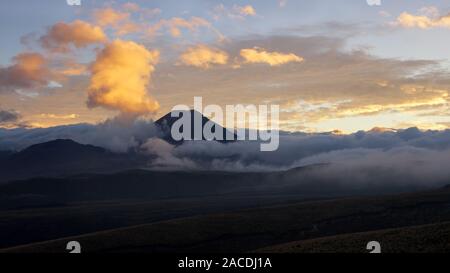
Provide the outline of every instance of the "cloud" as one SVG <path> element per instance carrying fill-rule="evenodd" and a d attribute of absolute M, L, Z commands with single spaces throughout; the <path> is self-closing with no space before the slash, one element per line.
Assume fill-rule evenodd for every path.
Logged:
<path fill-rule="evenodd" d="M 75 119 L 79 117 L 77 114 L 69 114 L 65 115 L 53 114 L 49 114 L 46 113 L 38 115 L 42 118 L 49 119 L 62 119 L 64 120 Z"/>
<path fill-rule="evenodd" d="M 4 110 L 0 109 L 0 125 L 1 125 L 9 123 L 14 123 L 18 121 L 21 117 L 21 115 L 17 112 L 13 110 Z"/>
<path fill-rule="evenodd" d="M 103 27 L 111 27 L 116 31 L 116 35 L 125 35 L 131 33 L 137 32 L 142 30 L 142 26 L 133 22 L 131 19 L 131 12 L 136 12 L 140 11 L 140 7 L 136 4 L 132 3 L 126 3 L 122 6 L 127 12 L 118 11 L 110 7 L 94 11 L 94 18 L 97 24 Z"/>
<path fill-rule="evenodd" d="M 280 132 L 280 149 L 270 153 L 260 153 L 260 142 L 240 141 L 226 144 L 204 141 L 191 141 L 178 146 L 171 145 L 160 139 L 161 133 L 152 121 L 137 119 L 131 122 L 127 119 L 117 118 L 96 125 L 82 124 L 39 129 L 26 129 L 20 128 L 9 130 L 0 128 L 0 150 L 9 149 L 22 149 L 30 145 L 56 139 L 69 138 L 81 143 L 99 146 L 118 152 L 135 151 L 148 156 L 149 168 L 169 170 L 211 170 L 237 172 L 262 172 L 277 171 L 309 166 L 318 166 L 307 170 L 287 173 L 285 182 L 282 178 L 276 184 L 291 183 L 302 185 L 306 183 L 314 183 L 318 185 L 341 186 L 348 188 L 366 189 L 373 187 L 381 189 L 386 188 L 395 188 L 410 189 L 415 187 L 426 188 L 447 185 L 450 180 L 450 170 L 445 166 L 450 159 L 450 130 L 438 131 L 423 131 L 413 128 L 402 130 L 384 130 L 380 128 L 366 132 L 362 131 L 348 135 L 292 133 Z"/>
<path fill-rule="evenodd" d="M 288 133 L 280 132 L 280 149 L 270 153 L 262 153 L 259 149 L 260 142 L 241 141 L 225 144 L 216 142 L 198 141 L 187 142 L 179 146 L 171 145 L 160 138 L 161 133 L 152 121 L 138 119 L 133 121 L 116 118 L 96 125 L 82 124 L 39 129 L 0 129 L 0 150 L 22 149 L 34 144 L 57 139 L 72 139 L 80 143 L 103 147 L 116 152 L 127 152 L 131 151 L 143 159 L 147 156 L 147 168 L 166 171 L 187 170 L 205 171 L 254 172 L 266 173 L 269 180 L 272 171 L 289 171 L 279 175 L 273 185 L 277 187 L 288 187 L 292 190 L 300 189 L 303 193 L 310 188 L 319 189 L 320 193 L 347 194 L 355 189 L 359 194 L 365 193 L 420 190 L 441 187 L 448 184 L 450 180 L 450 170 L 447 166 L 450 159 L 450 130 L 440 131 L 421 131 L 416 128 L 404 130 L 375 130 L 368 132 L 361 131 L 350 135 Z"/>
<path fill-rule="evenodd" d="M 292 62 L 303 62 L 304 60 L 303 58 L 291 53 L 288 54 L 276 52 L 268 52 L 264 49 L 256 47 L 250 49 L 242 49 L 240 52 L 241 57 L 243 57 L 245 63 L 265 63 L 271 66 L 278 66 Z"/>
<path fill-rule="evenodd" d="M 185 66 L 160 65 L 156 74 L 157 86 L 155 92 L 161 95 L 161 101 L 165 100 L 164 94 L 171 93 L 170 100 L 166 100 L 169 105 L 184 104 L 195 96 L 201 96 L 206 100 L 223 106 L 229 104 L 279 104 L 281 110 L 280 117 L 281 127 L 285 130 L 330 131 L 337 128 L 349 132 L 379 126 L 398 128 L 406 128 L 412 126 L 422 127 L 425 122 L 430 123 L 449 121 L 448 112 L 450 85 L 450 74 L 441 68 L 443 63 L 437 60 L 383 58 L 369 54 L 366 50 L 348 50 L 346 40 L 341 37 L 305 36 L 249 36 L 242 40 L 236 39 L 220 47 L 231 56 L 239 56 L 241 49 L 252 49 L 256 44 L 268 52 L 286 52 L 305 58 L 306 62 L 292 62 L 287 65 L 281 65 L 273 69 L 268 65 L 243 65 L 245 59 L 237 58 L 236 62 L 242 65 L 238 71 L 230 65 L 223 66 L 219 69 L 198 70 Z M 429 111 L 440 111 L 439 116 Z M 409 125 L 404 125 L 403 121 L 410 121 Z M 176 75 L 176 80 L 169 75 Z M 233 96 L 228 96 L 233 89 Z"/>
<path fill-rule="evenodd" d="M 137 149 L 149 139 L 156 137 L 161 133 L 152 121 L 140 118 L 132 120 L 116 117 L 116 118 L 107 120 L 98 124 L 79 124 L 59 126 L 47 128 L 18 128 L 9 130 L 0 128 L 0 150 L 20 150 L 35 144 L 41 143 L 58 139 L 71 139 L 83 144 L 89 144 L 108 149 L 115 152 L 126 152 L 132 149 Z"/>
<path fill-rule="evenodd" d="M 0 66 L 0 90 L 13 91 L 7 89 L 26 89 L 44 86 L 48 84 L 50 80 L 51 74 L 50 70 L 49 70 L 47 61 L 42 54 L 31 52 L 21 53 L 13 58 L 13 64 L 7 67 L 1 68 Z"/>
<path fill-rule="evenodd" d="M 186 65 L 198 67 L 206 69 L 213 65 L 224 65 L 228 63 L 229 58 L 227 53 L 219 49 L 209 47 L 205 45 L 199 45 L 190 48 L 180 56 L 180 62 Z"/>
<path fill-rule="evenodd" d="M 250 5 L 243 6 L 235 5 L 231 8 L 226 7 L 224 4 L 220 4 L 216 6 L 215 6 L 212 12 L 213 17 L 216 21 L 221 19 L 222 17 L 226 17 L 234 20 L 236 19 L 238 20 L 242 20 L 249 16 L 256 16 L 257 14 L 255 9 Z"/>
<path fill-rule="evenodd" d="M 94 12 L 94 18 L 97 24 L 103 27 L 108 26 L 112 26 L 117 25 L 122 22 L 129 19 L 130 13 L 126 12 L 117 11 L 112 8 L 108 7 L 109 8 L 99 9 L 95 11 Z"/>
<path fill-rule="evenodd" d="M 62 75 L 69 76 L 77 76 L 84 75 L 88 73 L 88 67 L 85 65 L 70 61 L 65 63 L 63 68 L 58 72 L 62 74 Z"/>
<path fill-rule="evenodd" d="M 326 166 L 318 169 L 313 177 L 326 181 L 349 183 L 363 186 L 363 183 L 384 184 L 389 185 L 389 183 L 410 185 L 417 184 L 428 186 L 442 185 L 450 181 L 450 171 L 444 166 L 450 158 L 450 130 L 440 131 L 421 131 L 416 128 L 412 128 L 405 130 L 394 131 L 384 130 L 376 130 L 368 132 L 361 131 L 351 135 L 313 134 L 296 133 L 292 134 L 280 133 L 280 149 L 270 153 L 261 153 L 258 149 L 259 142 L 239 142 L 224 144 L 203 141 L 186 143 L 174 149 L 171 154 L 179 159 L 195 163 L 196 168 L 204 170 L 237 171 L 267 171 L 286 170 L 294 168 L 321 164 Z"/>
<path fill-rule="evenodd" d="M 107 37 L 102 28 L 80 20 L 76 20 L 76 21 L 69 23 L 60 22 L 52 26 L 45 35 L 40 38 L 40 41 L 43 47 L 51 51 L 64 52 L 70 50 L 70 46 L 72 45 L 77 48 L 82 48 L 97 43 L 103 43 L 107 41 Z"/>
<path fill-rule="evenodd" d="M 441 17 L 439 10 L 435 7 L 425 7 L 420 10 L 420 15 L 414 15 L 407 12 L 403 12 L 397 19 L 395 23 L 397 25 L 408 28 L 417 28 L 426 29 L 439 27 L 442 28 L 450 28 L 450 14 Z"/>
<path fill-rule="evenodd" d="M 159 138 L 149 138 L 140 148 L 147 154 L 155 157 L 156 159 L 152 161 L 150 168 L 154 168 L 168 170 L 193 169 L 197 168 L 196 164 L 188 158 L 182 159 L 179 158 L 174 155 L 175 148 L 176 147 L 172 145 Z"/>
<path fill-rule="evenodd" d="M 198 17 L 191 17 L 190 19 L 186 19 L 178 17 L 175 17 L 170 19 L 163 19 L 158 22 L 149 28 L 147 32 L 149 35 L 153 36 L 158 33 L 161 29 L 167 29 L 173 37 L 180 37 L 182 33 L 182 29 L 186 29 L 192 32 L 198 31 L 197 30 L 202 27 L 211 28 L 211 24 L 206 20 L 202 18 Z"/>
<path fill-rule="evenodd" d="M 448 184 L 450 177 L 450 171 L 445 167 L 445 163 L 450 159 L 450 149 L 440 150 L 404 146 L 402 147 L 396 147 L 388 150 L 360 148 L 334 151 L 316 155 L 301 160 L 297 163 L 301 166 L 308 166 L 311 164 L 327 164 L 319 170 L 312 172 L 311 176 L 319 179 L 331 181 L 349 186 L 355 186 L 362 188 L 370 187 L 376 185 L 383 187 L 402 187 L 406 188 L 415 187 L 428 188 L 439 187 Z"/>
<path fill-rule="evenodd" d="M 243 20 L 247 17 L 251 16 L 252 17 L 257 15 L 254 7 L 250 5 L 241 6 L 237 5 L 233 5 L 233 7 L 227 7 L 223 4 L 218 4 L 220 5 L 215 6 L 211 13 L 213 18 L 217 21 L 221 19 L 222 18 L 228 18 L 234 20 Z"/>
<path fill-rule="evenodd" d="M 255 16 L 256 14 L 256 12 L 254 8 L 250 5 L 243 6 L 239 6 L 235 5 L 234 8 L 238 13 L 244 16 Z"/>
<path fill-rule="evenodd" d="M 88 105 L 92 107 L 101 106 L 109 109 L 118 110 L 126 114 L 138 115 L 143 114 L 151 114 L 158 110 L 159 106 L 158 102 L 149 96 L 148 89 L 155 64 L 159 61 L 159 51 L 150 51 L 141 45 L 131 41 L 115 40 L 98 53 L 97 57 L 90 69 L 92 74 L 91 81 L 88 92 Z"/>

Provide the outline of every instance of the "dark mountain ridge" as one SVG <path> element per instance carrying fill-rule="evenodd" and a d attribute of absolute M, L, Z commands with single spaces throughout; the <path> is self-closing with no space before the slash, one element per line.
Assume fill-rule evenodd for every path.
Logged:
<path fill-rule="evenodd" d="M 177 121 L 185 115 L 190 115 L 191 119 L 191 134 L 190 139 L 193 140 L 194 138 L 194 132 L 195 126 L 194 120 L 201 119 L 202 129 L 202 133 L 204 127 L 208 122 L 212 122 L 214 124 L 212 127 L 212 132 L 220 131 L 224 137 L 224 140 L 217 141 L 223 143 L 232 142 L 237 139 L 237 136 L 227 129 L 212 121 L 199 112 L 192 110 L 189 111 L 181 111 L 181 115 L 178 117 L 172 117 L 172 113 L 169 113 L 159 119 L 155 123 L 161 130 L 163 134 L 163 139 L 169 143 L 175 145 L 181 145 L 185 140 L 175 140 L 172 136 L 171 132 L 172 128 L 176 121 Z M 202 140 L 206 140 L 206 138 L 202 135 Z"/>
<path fill-rule="evenodd" d="M 24 179 L 39 176 L 47 176 L 51 177 L 60 176 L 71 175 L 79 173 L 92 172 L 106 173 L 133 168 L 137 168 L 142 163 L 138 155 L 130 153 L 124 154 L 118 154 L 96 146 L 80 144 L 72 140 L 64 139 L 60 139 L 52 141 L 33 145 L 19 152 L 7 154 L 0 159 L 0 181 L 6 181 L 14 179 Z"/>

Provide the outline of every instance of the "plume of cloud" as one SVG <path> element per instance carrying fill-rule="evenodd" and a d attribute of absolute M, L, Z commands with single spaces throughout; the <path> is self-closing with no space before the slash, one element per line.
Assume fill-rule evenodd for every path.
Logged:
<path fill-rule="evenodd" d="M 47 85 L 50 81 L 51 73 L 47 61 L 44 56 L 39 53 L 30 52 L 28 53 L 21 53 L 14 57 L 12 65 L 0 69 L 0 90 L 15 89 L 25 89 L 38 87 Z"/>
<path fill-rule="evenodd" d="M 88 93 L 88 105 L 92 107 L 99 106 L 120 111 L 125 114 L 136 115 L 155 113 L 159 107 L 158 102 L 149 96 L 149 92 L 148 88 L 154 67 L 159 58 L 159 51 L 148 51 L 144 46 L 131 41 L 115 40 L 109 44 L 100 52 L 99 52 L 95 61 L 90 68 L 92 76 Z"/>
<path fill-rule="evenodd" d="M 242 49 L 240 52 L 241 57 L 243 58 L 245 63 L 265 63 L 271 66 L 278 66 L 292 62 L 303 62 L 304 60 L 303 58 L 291 53 L 288 54 L 276 52 L 269 52 L 261 48 L 255 47 L 251 49 Z"/>
<path fill-rule="evenodd" d="M 155 168 L 160 169 L 169 170 L 176 169 L 174 170 L 187 169 L 196 169 L 197 167 L 194 162 L 187 158 L 179 158 L 174 155 L 175 148 L 176 147 L 172 145 L 159 138 L 150 138 L 140 147 L 142 151 L 149 155 L 156 157 L 152 164 L 151 168 Z"/>
<path fill-rule="evenodd" d="M 70 50 L 70 46 L 72 45 L 77 48 L 82 48 L 95 43 L 103 43 L 107 41 L 107 37 L 101 27 L 95 26 L 87 22 L 79 20 L 69 23 L 60 22 L 52 26 L 45 35 L 40 38 L 40 41 L 43 47 L 51 51 L 64 52 Z"/>
<path fill-rule="evenodd" d="M 186 52 L 185 52 L 180 56 L 180 60 L 183 64 L 191 66 L 198 67 L 205 69 L 209 68 L 213 65 L 224 65 L 228 63 L 229 58 L 227 53 L 219 49 L 206 46 L 207 45 L 196 45 L 198 46 L 188 48 Z"/>

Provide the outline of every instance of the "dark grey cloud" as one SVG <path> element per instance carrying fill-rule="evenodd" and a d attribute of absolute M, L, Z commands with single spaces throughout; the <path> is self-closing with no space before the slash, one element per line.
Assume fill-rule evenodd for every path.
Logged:
<path fill-rule="evenodd" d="M 9 123 L 14 123 L 20 120 L 20 114 L 17 112 L 13 110 L 1 110 L 0 108 L 0 124 Z"/>

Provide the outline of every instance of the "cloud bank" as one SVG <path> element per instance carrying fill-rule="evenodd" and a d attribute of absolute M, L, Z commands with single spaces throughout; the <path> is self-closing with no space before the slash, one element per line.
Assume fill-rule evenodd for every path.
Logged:
<path fill-rule="evenodd" d="M 308 171 L 291 171 L 287 173 L 286 181 L 275 181 L 274 183 L 292 183 L 300 185 L 304 183 L 312 183 L 316 186 L 321 185 L 330 185 L 366 189 L 372 187 L 389 187 L 410 189 L 415 188 L 431 188 L 450 184 L 450 170 L 447 166 L 450 159 L 450 130 L 442 131 L 422 131 L 416 128 L 396 131 L 379 129 L 367 132 L 362 131 L 349 135 L 336 135 L 332 133 L 314 134 L 280 132 L 280 150 L 268 153 L 259 152 L 260 142 L 241 141 L 225 144 L 216 142 L 200 141 L 186 142 L 180 146 L 171 145 L 160 138 L 162 134 L 153 122 L 141 119 L 131 122 L 116 118 L 97 125 L 82 124 L 41 129 L 0 129 L 0 150 L 15 148 L 22 149 L 30 145 L 61 138 L 70 138 L 80 143 L 100 146 L 116 152 L 134 151 L 148 157 L 147 168 L 155 170 L 184 170 L 207 171 L 252 172 L 271 172 L 291 170 L 301 167 L 309 167 Z"/>

